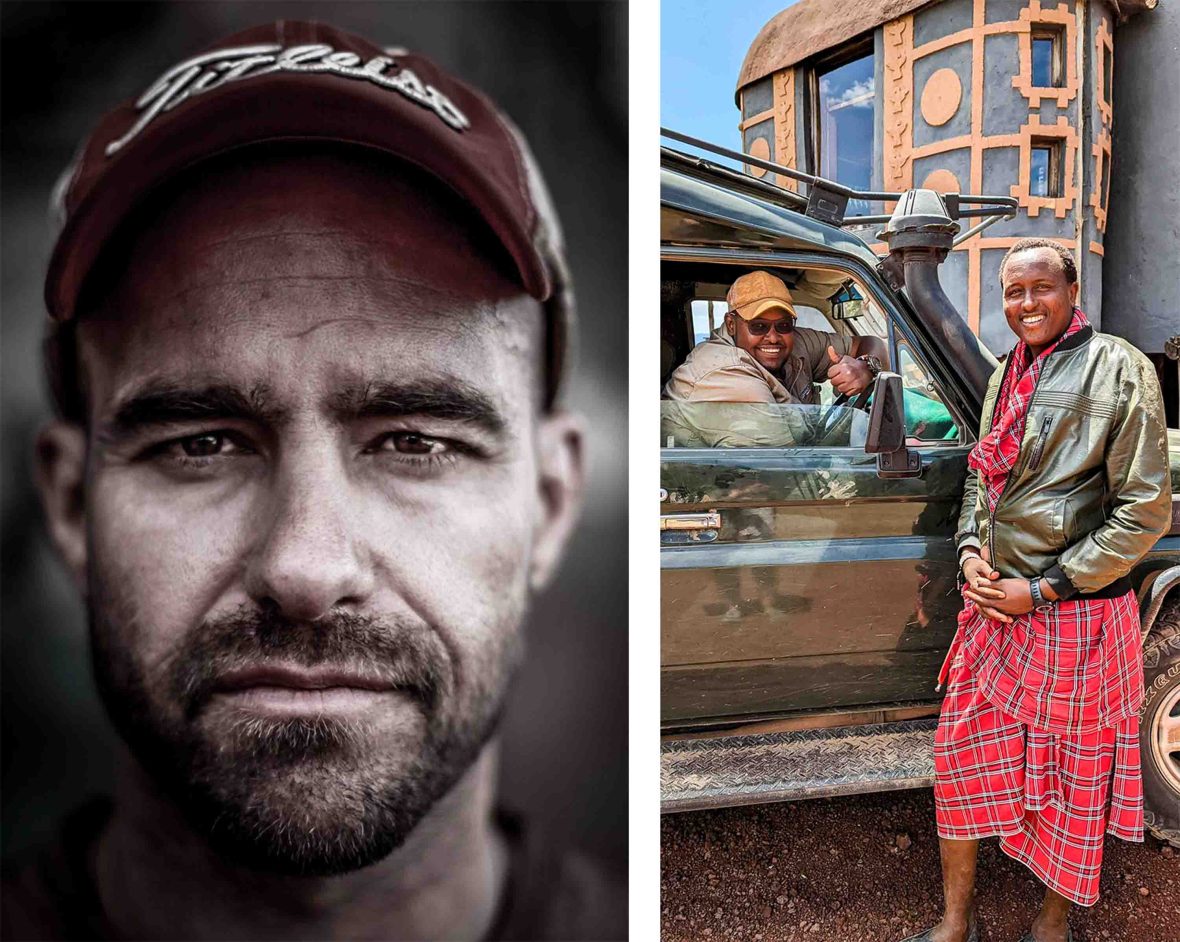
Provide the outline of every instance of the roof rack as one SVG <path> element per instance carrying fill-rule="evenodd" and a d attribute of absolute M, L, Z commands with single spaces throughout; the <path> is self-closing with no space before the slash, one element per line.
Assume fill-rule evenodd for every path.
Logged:
<path fill-rule="evenodd" d="M 755 188 L 765 198 L 823 222 L 842 227 L 887 223 L 891 218 L 890 214 L 853 216 L 845 216 L 849 200 L 882 201 L 899 201 L 903 193 L 857 190 L 819 176 L 807 173 L 747 154 L 731 150 L 685 134 L 661 127 L 661 136 L 796 180 L 807 185 L 806 196 L 772 183 L 683 152 L 661 146 L 662 155 L 691 164 L 730 183 Z M 951 220 L 974 217 L 987 217 L 983 221 L 957 236 L 952 244 L 957 245 L 1002 219 L 1016 217 L 1019 202 L 1014 197 L 1005 197 L 948 193 L 940 195 Z"/>

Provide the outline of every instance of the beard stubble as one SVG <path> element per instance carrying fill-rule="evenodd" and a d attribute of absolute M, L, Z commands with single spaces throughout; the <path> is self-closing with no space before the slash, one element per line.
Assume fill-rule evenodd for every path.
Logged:
<path fill-rule="evenodd" d="M 133 619 L 134 629 L 123 633 L 100 596 L 91 594 L 90 625 L 94 671 L 100 695 L 119 733 L 162 792 L 180 808 L 192 827 L 226 858 L 262 871 L 303 875 L 339 874 L 376 862 L 395 849 L 472 764 L 496 728 L 510 679 L 520 659 L 519 612 L 463 680 L 437 630 L 418 618 L 383 619 L 337 611 L 313 623 L 293 622 L 270 608 L 247 606 L 201 623 L 150 677 L 132 653 L 142 618 Z M 217 680 L 232 670 L 280 662 L 305 667 L 329 666 L 356 670 L 391 683 L 408 701 L 399 705 L 396 730 L 383 729 L 380 718 L 331 716 L 275 717 L 217 708 Z"/>

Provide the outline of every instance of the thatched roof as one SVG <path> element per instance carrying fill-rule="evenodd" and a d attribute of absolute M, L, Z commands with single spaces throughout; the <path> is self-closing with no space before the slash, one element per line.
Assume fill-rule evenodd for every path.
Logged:
<path fill-rule="evenodd" d="M 760 31 L 748 50 L 736 84 L 737 92 L 749 84 L 854 38 L 884 23 L 912 12 L 937 0 L 802 0 L 773 17 Z M 1141 10 L 1155 8 L 1159 0 L 1106 0 L 1121 21 Z"/>

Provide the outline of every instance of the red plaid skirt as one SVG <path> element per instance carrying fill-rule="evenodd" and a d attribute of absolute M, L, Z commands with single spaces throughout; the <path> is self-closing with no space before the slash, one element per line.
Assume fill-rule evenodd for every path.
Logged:
<path fill-rule="evenodd" d="M 943 838 L 967 840 L 998 836 L 1003 852 L 1027 865 L 1044 884 L 1074 902 L 1088 907 L 1097 901 L 1105 832 L 1132 841 L 1143 841 L 1143 812 L 1137 716 L 1088 732 L 1057 734 L 1032 728 L 990 704 L 960 651 L 950 667 L 949 684 L 935 739 L 935 797 L 938 834 Z"/>

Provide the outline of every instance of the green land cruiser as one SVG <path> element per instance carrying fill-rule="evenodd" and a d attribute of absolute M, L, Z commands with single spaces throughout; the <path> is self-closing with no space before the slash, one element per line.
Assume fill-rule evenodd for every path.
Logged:
<path fill-rule="evenodd" d="M 662 725 L 661 796 L 665 812 L 925 786 L 933 781 L 932 741 L 940 700 L 934 684 L 961 608 L 953 537 L 987 379 L 998 363 L 969 329 L 939 286 L 938 267 L 953 243 L 1016 211 L 1014 201 L 912 190 L 904 194 L 866 194 L 667 131 L 663 136 L 806 182 L 806 196 L 671 148 L 661 148 L 661 387 L 691 349 L 722 323 L 728 286 L 741 274 L 765 268 L 790 285 L 801 324 L 846 336 L 876 335 L 889 352 L 870 399 L 844 403 L 823 383 L 818 406 L 661 402 Z M 1172 529 L 1131 572 L 1142 610 L 1147 692 L 1141 727 L 1147 827 L 1180 847 L 1180 505 L 1174 496 Z M 893 216 L 847 217 L 848 200 L 898 200 Z M 880 258 L 857 233 L 857 227 L 883 223 L 888 254 Z M 1169 431 L 1173 493 L 1180 496 L 1180 433 Z M 976 227 L 958 235 L 962 217 L 982 217 Z"/>

